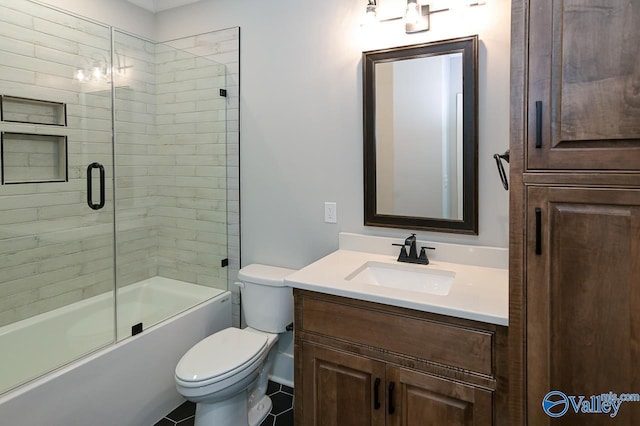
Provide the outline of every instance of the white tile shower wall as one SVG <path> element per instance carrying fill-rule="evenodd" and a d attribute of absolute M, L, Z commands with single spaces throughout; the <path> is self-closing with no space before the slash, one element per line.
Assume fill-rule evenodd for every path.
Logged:
<path fill-rule="evenodd" d="M 79 82 L 74 76 L 78 68 L 89 69 L 100 61 L 108 68 L 110 42 L 109 29 L 25 2 L 0 1 L 0 94 L 67 103 L 69 127 L 0 123 L 0 131 L 68 135 L 69 183 L 0 185 L 0 325 L 26 318 L 112 289 L 113 279 L 111 157 L 111 87 L 105 82 Z M 212 85 L 225 77 L 224 67 L 116 32 L 114 63 L 116 86 L 116 121 L 118 261 L 118 283 L 125 285 L 157 274 L 227 289 L 226 269 L 219 276 L 212 272 L 226 254 L 226 233 L 225 102 L 219 99 Z M 95 213 L 86 206 L 86 166 L 93 161 L 102 162 L 107 170 L 107 207 Z"/>
<path fill-rule="evenodd" d="M 153 185 L 157 183 L 150 174 L 150 170 L 161 160 L 151 155 L 151 147 L 156 143 L 155 132 L 155 44 L 120 32 L 114 32 L 115 127 L 116 182 L 117 268 L 117 282 L 120 287 L 158 275 L 158 219 L 153 214 L 154 208 L 158 201 L 154 195 Z"/>
<path fill-rule="evenodd" d="M 66 179 L 66 144 L 64 136 L 26 135 L 7 133 L 3 138 L 2 146 L 4 182 L 15 183 L 24 183 L 42 181 L 62 181 Z M 28 117 L 20 121 L 29 121 Z"/>
<path fill-rule="evenodd" d="M 226 157 L 227 203 L 227 253 L 229 264 L 227 274 L 228 287 L 233 295 L 233 322 L 234 326 L 240 326 L 240 303 L 238 287 L 233 284 L 237 280 L 237 276 L 240 266 L 240 233 L 239 170 L 239 106 L 240 84 L 240 29 L 236 27 L 178 39 L 166 42 L 166 44 L 225 65 L 227 70 L 226 81 L 227 96 L 226 101 Z"/>
<path fill-rule="evenodd" d="M 113 281 L 112 262 L 112 212 L 109 207 L 94 212 L 86 206 L 86 166 L 92 161 L 102 162 L 108 170 L 112 164 L 109 84 L 102 82 L 81 83 L 73 77 L 78 68 L 87 68 L 93 62 L 109 58 L 110 36 L 108 28 L 45 9 L 30 3 L 0 0 L 0 94 L 67 103 L 68 127 L 1 122 L 0 131 L 68 136 L 68 182 L 0 185 L 0 320 L 2 325 L 68 304 L 110 290 Z M 111 187 L 107 179 L 107 206 L 111 205 Z"/>
<path fill-rule="evenodd" d="M 155 54 L 157 83 L 156 88 L 157 99 L 155 119 L 156 142 L 149 153 L 152 158 L 165 159 L 170 163 L 160 167 L 151 167 L 149 173 L 156 183 L 152 188 L 157 201 L 155 205 L 153 214 L 158 222 L 158 275 L 223 289 L 227 288 L 227 270 L 220 267 L 221 260 L 226 258 L 227 245 L 226 226 L 226 149 L 225 140 L 226 126 L 224 113 L 225 101 L 219 94 L 219 89 L 224 87 L 226 70 L 224 65 L 158 43 Z"/>
<path fill-rule="evenodd" d="M 116 32 L 114 65 L 123 69 L 116 75 L 116 144 L 117 170 L 118 284 L 122 286 L 156 275 L 226 289 L 226 271 L 217 267 L 226 255 L 225 157 L 224 132 L 224 100 L 218 99 L 217 88 L 224 86 L 225 66 L 177 50 Z"/>

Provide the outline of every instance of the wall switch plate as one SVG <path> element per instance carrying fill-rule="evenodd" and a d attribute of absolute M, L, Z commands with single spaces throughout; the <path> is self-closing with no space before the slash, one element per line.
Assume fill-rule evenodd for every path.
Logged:
<path fill-rule="evenodd" d="M 325 209 L 324 207 L 325 215 L 325 223 L 337 223 L 337 206 L 335 202 L 325 202 Z"/>

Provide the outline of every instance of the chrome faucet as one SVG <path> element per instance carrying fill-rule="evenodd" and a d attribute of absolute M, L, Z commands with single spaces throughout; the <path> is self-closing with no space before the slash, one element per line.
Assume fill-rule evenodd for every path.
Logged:
<path fill-rule="evenodd" d="M 429 260 L 426 255 L 426 249 L 435 250 L 435 247 L 428 247 L 424 246 L 422 247 L 419 256 L 417 252 L 416 241 L 416 236 L 417 235 L 413 234 L 406 238 L 404 244 L 391 244 L 393 245 L 401 247 L 400 253 L 397 261 L 400 262 L 412 263 L 428 265 L 429 264 Z M 407 255 L 406 247 L 409 246 L 409 252 Z"/>

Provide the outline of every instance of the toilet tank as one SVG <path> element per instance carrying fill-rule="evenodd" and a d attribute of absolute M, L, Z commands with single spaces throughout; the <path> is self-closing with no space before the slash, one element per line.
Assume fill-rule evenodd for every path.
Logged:
<path fill-rule="evenodd" d="M 257 264 L 252 264 L 240 269 L 238 276 L 241 286 L 241 298 L 242 310 L 247 326 L 270 333 L 280 333 L 286 331 L 286 326 L 293 322 L 293 292 L 291 287 L 285 286 L 283 278 L 296 271 L 291 269 Z"/>

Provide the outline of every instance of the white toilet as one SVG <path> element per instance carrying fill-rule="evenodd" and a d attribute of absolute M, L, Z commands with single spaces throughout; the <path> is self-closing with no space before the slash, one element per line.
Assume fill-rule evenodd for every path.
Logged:
<path fill-rule="evenodd" d="M 295 271 L 289 269 L 263 265 L 253 264 L 241 269 L 238 274 L 241 291 L 242 311 L 248 327 L 244 329 L 228 328 L 209 336 L 192 347 L 179 361 L 175 371 L 177 391 L 188 400 L 196 403 L 195 426 L 258 426 L 271 410 L 272 404 L 266 392 L 273 355 L 271 351 L 278 339 L 278 333 L 286 332 L 286 327 L 293 322 L 293 303 L 292 288 L 284 286 L 284 278 Z"/>

